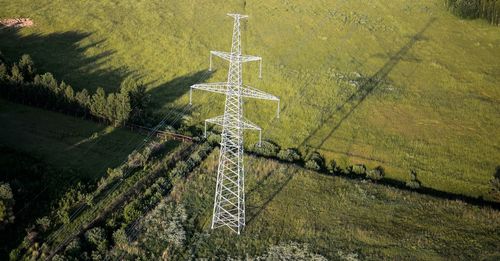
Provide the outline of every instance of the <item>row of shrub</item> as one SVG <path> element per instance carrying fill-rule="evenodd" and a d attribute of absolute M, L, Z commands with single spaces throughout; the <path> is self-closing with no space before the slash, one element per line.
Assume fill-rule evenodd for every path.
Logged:
<path fill-rule="evenodd" d="M 60 253 L 54 257 L 54 260 L 70 260 L 74 259 L 83 260 L 126 259 L 131 254 L 135 257 L 142 257 L 143 259 L 154 260 L 160 259 L 165 254 L 156 250 L 165 248 L 165 244 L 172 244 L 172 248 L 179 247 L 184 243 L 185 233 L 184 225 L 186 216 L 182 206 L 177 206 L 164 200 L 165 195 L 167 195 L 178 178 L 184 178 L 195 168 L 201 164 L 214 148 L 209 142 L 203 142 L 194 152 L 190 153 L 188 157 L 182 156 L 176 161 L 174 166 L 169 168 L 166 164 L 172 156 L 168 157 L 167 160 L 162 160 L 158 168 L 161 173 L 168 170 L 158 178 L 139 195 L 124 205 L 123 210 L 115 212 L 102 224 L 85 232 L 83 236 L 75 239 Z M 131 243 L 141 233 L 137 230 L 147 231 L 147 237 L 137 241 L 139 248 Z M 131 164 L 134 168 L 150 166 L 148 159 L 148 164 L 139 165 Z M 136 162 L 135 157 L 140 157 L 136 155 L 132 157 L 126 165 L 130 166 L 130 162 Z M 139 154 L 143 154 L 150 149 L 145 149 Z M 161 247 L 155 248 L 160 243 Z M 113 182 L 109 180 L 104 183 Z M 166 229 L 169 233 L 164 233 Z"/>
<path fill-rule="evenodd" d="M 281 149 L 279 145 L 271 141 L 267 140 L 260 144 L 256 144 L 251 148 L 251 152 L 257 155 L 279 160 L 285 162 L 297 164 L 311 170 L 331 175 L 346 175 L 354 177 L 364 178 L 376 181 L 382 180 L 385 175 L 385 171 L 382 166 L 378 166 L 372 169 L 367 168 L 365 165 L 357 164 L 342 168 L 334 159 L 327 163 L 324 157 L 319 153 L 315 151 L 303 156 L 298 149 L 292 148 L 287 148 Z M 420 188 L 420 181 L 418 181 L 416 172 L 412 170 L 410 173 L 410 178 L 406 184 L 409 188 L 416 189 Z"/>
<path fill-rule="evenodd" d="M 100 120 L 116 126 L 120 126 L 128 122 L 132 122 L 141 123 L 149 113 L 148 109 L 149 101 L 145 86 L 136 82 L 130 78 L 126 79 L 121 85 L 120 92 L 106 94 L 103 88 L 98 88 L 96 92 L 92 94 L 85 88 L 77 92 L 69 85 L 64 82 L 58 82 L 51 73 L 37 74 L 34 63 L 29 55 L 23 55 L 19 61 L 9 65 L 0 52 L 0 96 L 12 101 L 65 113 L 67 114 Z"/>
<path fill-rule="evenodd" d="M 65 193 L 57 202 L 52 210 L 50 215 L 37 219 L 35 224 L 29 229 L 22 244 L 11 252 L 11 257 L 15 259 L 22 256 L 41 257 L 41 255 L 47 255 L 48 248 L 47 243 L 37 243 L 47 241 L 63 225 L 68 226 L 83 214 L 88 207 L 92 207 L 97 204 L 101 204 L 100 208 L 105 207 L 109 203 L 104 202 L 104 198 L 118 195 L 115 192 L 110 193 L 119 181 L 122 180 L 131 186 L 141 177 L 152 170 L 154 164 L 164 150 L 168 141 L 153 141 L 140 150 L 134 151 L 124 163 L 118 167 L 113 169 L 108 169 L 107 175 L 100 180 L 96 185 L 83 185 L 79 183 L 74 186 Z M 169 183 L 167 179 L 162 177 L 158 179 L 154 185 L 150 187 L 142 197 L 156 197 L 156 202 L 161 198 L 156 195 L 158 191 L 165 191 L 167 187 L 164 185 Z M 162 184 L 161 188 L 155 184 Z M 133 177 L 129 181 L 128 177 Z M 81 222 L 81 226 L 86 225 Z"/>
<path fill-rule="evenodd" d="M 462 18 L 470 19 L 481 18 L 486 20 L 494 25 L 500 25 L 500 0 L 446 0 L 446 5 L 449 10 L 456 15 Z"/>

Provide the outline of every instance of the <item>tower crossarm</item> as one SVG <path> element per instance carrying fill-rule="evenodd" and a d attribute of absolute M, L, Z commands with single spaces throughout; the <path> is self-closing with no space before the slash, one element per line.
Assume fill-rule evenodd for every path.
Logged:
<path fill-rule="evenodd" d="M 191 90 L 194 89 L 207 91 L 216 93 L 225 94 L 226 94 L 227 90 L 227 83 L 223 82 L 219 83 L 212 83 L 196 84 L 191 86 Z"/>
<path fill-rule="evenodd" d="M 228 61 L 248 62 L 258 61 L 262 61 L 262 57 L 249 55 L 245 55 L 233 54 L 228 52 L 216 51 L 210 51 L 211 55 L 214 55 Z"/>
<path fill-rule="evenodd" d="M 245 85 L 245 86 L 241 88 L 241 95 L 246 98 L 253 98 L 257 99 L 266 100 L 277 101 L 278 104 L 277 109 L 277 118 L 279 118 L 280 114 L 280 99 L 276 96 L 267 93 L 249 86 Z"/>
<path fill-rule="evenodd" d="M 222 94 L 226 94 L 227 90 L 227 83 L 225 82 L 222 82 L 218 83 L 212 83 L 196 84 L 191 86 L 190 89 L 189 99 L 189 103 L 192 104 L 192 90 L 194 89 L 212 92 Z"/>
<path fill-rule="evenodd" d="M 249 120 L 247 119 L 243 119 L 242 124 L 242 128 L 245 129 L 250 130 L 254 130 L 259 131 L 259 144 L 261 144 L 261 133 L 262 129 L 258 126 Z M 206 138 L 207 127 L 207 123 L 216 124 L 214 125 L 223 126 L 224 124 L 224 115 L 221 115 L 216 117 L 208 119 L 205 120 L 205 132 L 204 134 Z"/>
<path fill-rule="evenodd" d="M 245 85 L 241 90 L 242 94 L 243 97 L 247 98 L 251 98 L 267 100 L 278 101 L 279 103 L 280 99 L 279 98 L 275 96 L 249 86 Z"/>

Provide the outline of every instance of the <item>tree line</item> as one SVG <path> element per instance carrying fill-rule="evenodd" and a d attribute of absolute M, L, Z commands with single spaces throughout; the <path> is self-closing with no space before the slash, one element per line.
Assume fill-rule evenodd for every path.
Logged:
<path fill-rule="evenodd" d="M 104 89 L 100 87 L 92 95 L 86 88 L 76 92 L 68 83 L 67 85 L 64 81 L 58 82 L 51 73 L 37 74 L 35 66 L 33 61 L 29 55 L 23 55 L 18 62 L 9 65 L 6 61 L 0 51 L 0 96 L 8 100 L 72 115 L 93 119 L 117 126 L 121 126 L 129 122 L 142 123 L 149 113 L 149 97 L 146 93 L 146 87 L 130 78 L 123 81 L 120 87 L 120 91 L 116 93 L 106 93 Z"/>
<path fill-rule="evenodd" d="M 449 10 L 456 15 L 463 18 L 470 19 L 481 18 L 486 20 L 494 25 L 500 25 L 500 0 L 446 0 L 446 5 Z"/>

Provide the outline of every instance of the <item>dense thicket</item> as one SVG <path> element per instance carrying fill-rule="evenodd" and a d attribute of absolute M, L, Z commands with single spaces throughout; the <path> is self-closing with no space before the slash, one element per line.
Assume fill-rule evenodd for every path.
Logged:
<path fill-rule="evenodd" d="M 500 0 L 446 0 L 446 4 L 449 10 L 455 14 L 460 17 L 469 19 L 482 18 L 487 20 L 492 24 L 496 25 L 500 25 Z"/>
<path fill-rule="evenodd" d="M 0 58 L 0 96 L 12 101 L 83 117 L 92 118 L 112 124 L 115 126 L 120 126 L 128 122 L 142 122 L 148 111 L 149 99 L 144 86 L 131 79 L 126 80 L 121 84 L 120 92 L 106 94 L 103 88 L 98 88 L 94 94 L 89 93 L 86 89 L 76 92 L 72 87 L 64 82 L 58 82 L 51 73 L 36 74 L 36 70 L 33 62 L 29 55 L 23 55 L 19 61 L 10 65 L 6 63 L 4 57 Z"/>

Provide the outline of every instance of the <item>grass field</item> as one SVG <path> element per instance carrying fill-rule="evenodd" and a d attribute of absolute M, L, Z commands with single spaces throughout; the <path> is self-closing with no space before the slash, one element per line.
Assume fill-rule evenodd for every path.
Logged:
<path fill-rule="evenodd" d="M 80 177 L 76 178 L 71 176 L 61 178 L 72 180 L 96 181 L 106 174 L 106 170 L 120 165 L 142 140 L 143 136 L 129 131 L 111 128 L 91 121 L 83 120 L 73 117 L 8 102 L 0 99 L 0 120 L 2 124 L 0 131 L 0 144 L 29 154 L 58 169 L 72 170 Z M 70 176 L 72 172 L 63 172 Z"/>
<path fill-rule="evenodd" d="M 322 175 L 289 165 L 280 164 L 273 161 L 247 157 L 247 214 L 247 225 L 242 235 L 236 238 L 229 230 L 222 229 L 210 231 L 217 156 L 217 150 L 200 168 L 191 174 L 190 179 L 182 185 L 177 185 L 171 196 L 184 206 L 188 213 L 188 227 L 194 226 L 198 232 L 204 235 L 189 238 L 190 248 L 195 249 L 196 257 L 204 258 L 232 256 L 254 257 L 261 254 L 271 245 L 294 242 L 308 244 L 311 251 L 321 254 L 331 260 L 347 260 L 340 257 L 356 256 L 361 260 L 497 260 L 500 256 L 500 211 L 472 206 L 458 201 L 442 200 L 367 182 L 346 180 L 342 178 Z"/>
<path fill-rule="evenodd" d="M 13 103 L 0 99 L 0 120 L 2 124 L 0 131 L 0 163 L 3 173 L 0 180 L 7 182 L 14 188 L 15 209 L 15 222 L 2 231 L 0 238 L 0 259 L 6 259 L 10 250 L 20 244 L 26 234 L 27 229 L 34 224 L 35 220 L 49 214 L 63 194 L 74 188 L 76 183 L 80 182 L 85 185 L 95 184 L 102 177 L 106 176 L 106 170 L 120 165 L 134 149 L 138 143 L 142 143 L 144 136 L 125 130 L 116 129 L 70 116 Z"/>
<path fill-rule="evenodd" d="M 232 24 L 225 12 L 242 12 L 251 16 L 244 26 L 244 49 L 246 53 L 260 55 L 264 58 L 264 80 L 257 80 L 257 65 L 246 66 L 246 83 L 282 97 L 283 113 L 279 120 L 274 119 L 274 104 L 249 100 L 246 104 L 246 116 L 265 129 L 264 135 L 285 147 L 298 147 L 303 151 L 316 150 L 344 164 L 359 163 L 384 166 L 389 177 L 403 180 L 408 178 L 409 169 L 417 169 L 422 185 L 449 192 L 487 197 L 490 179 L 500 159 L 500 120 L 500 51 L 500 30 L 481 20 L 460 20 L 445 9 L 444 0 L 413 1 L 407 0 L 384 1 L 380 0 L 294 1 L 266 0 L 221 2 L 215 1 L 80 1 L 48 0 L 36 1 L 20 0 L 3 2 L 0 17 L 31 17 L 37 26 L 16 31 L 0 30 L 0 48 L 11 60 L 23 53 L 30 53 L 41 69 L 54 72 L 57 77 L 79 88 L 97 89 L 98 85 L 114 91 L 126 76 L 143 79 L 159 110 L 187 103 L 188 85 L 202 79 L 203 72 L 208 66 L 208 51 L 229 49 Z M 205 118 L 221 114 L 224 108 L 221 96 L 194 93 L 194 100 L 199 106 L 188 124 L 198 124 Z M 218 61 L 214 64 L 220 69 L 207 81 L 224 81 L 226 63 Z M 250 135 L 248 141 L 253 142 L 257 136 Z"/>

